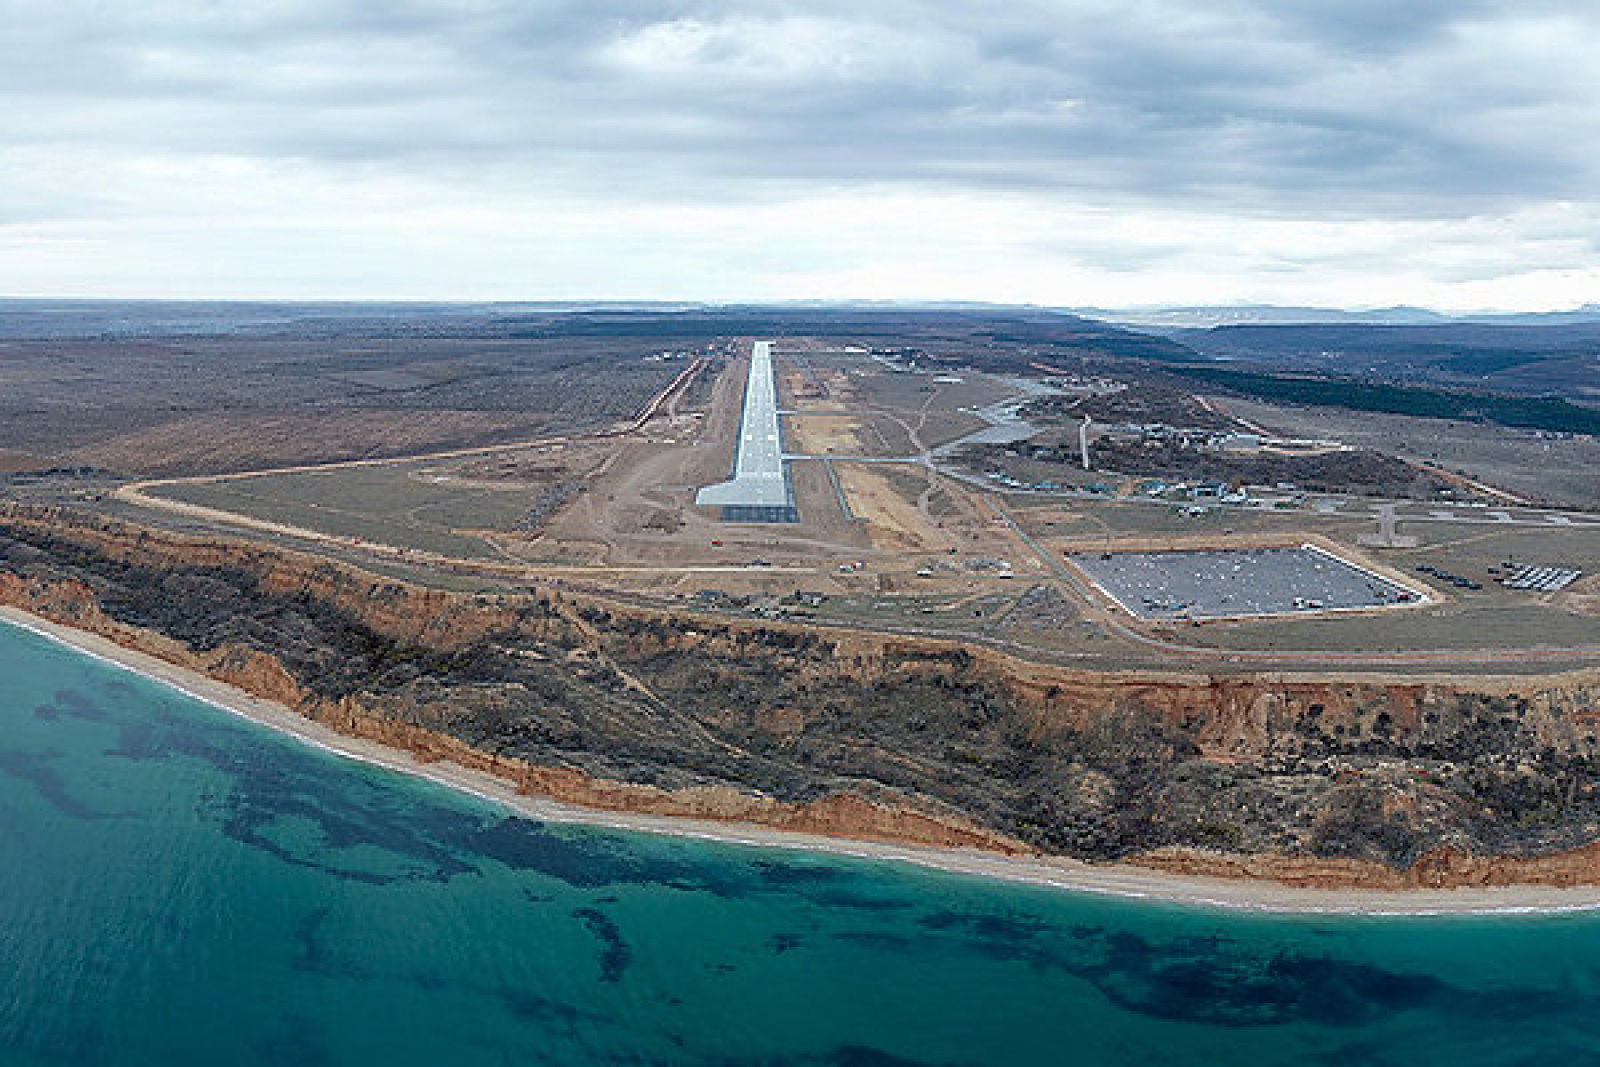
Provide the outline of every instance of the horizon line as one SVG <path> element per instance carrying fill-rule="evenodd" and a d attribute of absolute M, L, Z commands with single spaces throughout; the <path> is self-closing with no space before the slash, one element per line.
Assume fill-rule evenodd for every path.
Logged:
<path fill-rule="evenodd" d="M 961 309 L 1040 312 L 1089 316 L 1097 314 L 1158 314 L 1243 311 L 1299 312 L 1342 315 L 1419 314 L 1449 319 L 1503 316 L 1600 315 L 1600 303 L 1590 302 L 1574 306 L 1445 308 L 1437 306 L 1403 304 L 1394 305 L 1283 304 L 1258 301 L 1199 303 L 1176 302 L 1117 305 L 1084 305 L 1001 302 L 953 298 L 697 298 L 615 297 L 564 298 L 383 297 L 195 296 L 18 295 L 0 294 L 0 304 L 154 304 L 308 306 L 382 306 L 427 308 L 504 307 L 524 306 L 555 309 L 618 308 L 637 306 L 667 309 L 794 308 Z"/>

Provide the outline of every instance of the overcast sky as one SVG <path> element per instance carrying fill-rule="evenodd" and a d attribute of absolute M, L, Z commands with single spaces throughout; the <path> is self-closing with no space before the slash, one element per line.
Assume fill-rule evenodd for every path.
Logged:
<path fill-rule="evenodd" d="M 1600 9 L 1597 0 L 926 0 L 689 3 L 657 0 L 0 0 L 0 295 L 490 299 L 963 299 L 1067 305 L 1263 302 L 1360 306 L 1412 303 L 1447 308 L 1549 308 L 1600 300 Z"/>

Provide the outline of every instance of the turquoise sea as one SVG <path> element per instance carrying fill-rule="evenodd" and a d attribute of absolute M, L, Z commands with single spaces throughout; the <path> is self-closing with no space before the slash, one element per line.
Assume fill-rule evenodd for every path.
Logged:
<path fill-rule="evenodd" d="M 1157 905 L 996 883 L 894 865 L 532 822 L 446 789 L 323 753 L 22 630 L 0 625 L 0 1064 L 734 1064 L 883 1067 L 913 1064 L 1573 1064 L 1600 1061 L 1600 915 L 1382 919 L 1267 916 Z"/>

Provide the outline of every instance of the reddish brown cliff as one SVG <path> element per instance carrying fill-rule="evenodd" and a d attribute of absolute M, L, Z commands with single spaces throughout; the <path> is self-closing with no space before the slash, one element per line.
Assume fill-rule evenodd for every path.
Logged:
<path fill-rule="evenodd" d="M 238 685 L 349 733 L 501 775 L 525 791 L 601 808 L 739 820 L 836 835 L 1131 860 L 1167 869 L 1327 885 L 1568 884 L 1600 881 L 1595 750 L 1600 677 L 1585 674 L 1535 681 L 1125 674 L 1064 670 L 944 642 L 758 622 L 674 615 L 596 595 L 545 588 L 514 597 L 454 593 L 385 578 L 315 557 L 217 538 L 190 538 L 66 514 L 12 508 L 0 514 L 0 601 L 97 633 Z"/>

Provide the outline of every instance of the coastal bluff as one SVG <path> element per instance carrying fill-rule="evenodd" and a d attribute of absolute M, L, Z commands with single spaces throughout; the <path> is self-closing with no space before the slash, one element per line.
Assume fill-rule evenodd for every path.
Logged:
<path fill-rule="evenodd" d="M 1304 886 L 1419 887 L 1600 884 L 1599 674 L 1586 672 L 1537 679 L 1093 672 L 1040 664 L 954 642 L 668 611 L 595 592 L 546 585 L 514 593 L 453 593 L 307 554 L 224 537 L 188 536 L 61 509 L 0 506 L 0 602 L 200 671 L 346 733 L 498 775 L 525 792 L 600 809 L 733 820 L 832 836 L 1134 863 L 1176 873 L 1271 879 Z"/>

